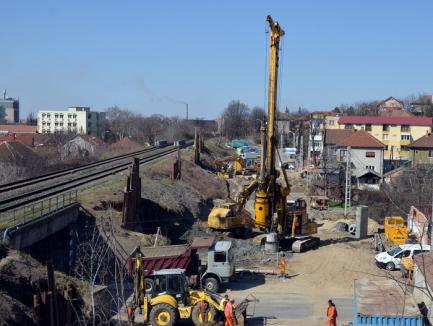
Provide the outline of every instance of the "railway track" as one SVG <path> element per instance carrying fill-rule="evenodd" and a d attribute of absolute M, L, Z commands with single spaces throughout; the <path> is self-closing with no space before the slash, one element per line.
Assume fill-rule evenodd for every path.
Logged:
<path fill-rule="evenodd" d="M 140 164 L 148 163 L 157 159 L 176 152 L 178 149 L 172 146 L 164 148 L 153 148 L 124 155 L 109 159 L 88 164 L 88 165 L 56 172 L 45 175 L 0 186 L 0 193 L 4 193 L 5 189 L 10 189 L 9 191 L 22 189 L 31 185 L 41 184 L 39 188 L 19 193 L 0 200 L 0 213 L 47 198 L 51 197 L 66 191 L 78 188 L 84 185 L 107 177 L 126 170 L 130 164 L 130 161 L 117 163 L 115 162 L 124 160 L 131 157 L 139 157 Z M 84 174 L 75 176 L 71 179 L 66 180 L 62 180 L 63 177 L 76 173 L 77 172 L 83 172 Z M 48 180 L 53 181 L 59 181 L 54 184 L 48 185 L 42 184 Z M 96 171 L 92 171 L 88 173 L 84 172 L 102 166 L 103 168 Z M 115 164 L 105 167 L 103 165 L 115 163 Z M 191 143 L 190 141 L 187 145 L 188 147 Z M 139 155 L 145 155 L 142 157 Z"/>
<path fill-rule="evenodd" d="M 15 181 L 10 183 L 0 185 L 0 193 L 3 193 L 22 188 L 42 182 L 50 180 L 54 178 L 72 174 L 81 171 L 87 170 L 91 168 L 101 166 L 124 159 L 133 157 L 157 149 L 153 147 L 148 148 L 138 151 L 109 158 L 86 164 L 76 167 L 61 170 L 22 180 Z"/>

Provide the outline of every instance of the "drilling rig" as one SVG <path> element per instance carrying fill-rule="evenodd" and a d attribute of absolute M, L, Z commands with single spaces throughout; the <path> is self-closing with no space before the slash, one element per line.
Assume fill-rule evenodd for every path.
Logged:
<path fill-rule="evenodd" d="M 262 124 L 261 129 L 261 135 L 262 151 L 258 186 L 255 197 L 255 223 L 256 227 L 266 230 L 271 233 L 276 233 L 280 248 L 288 248 L 298 252 L 307 250 L 318 245 L 319 239 L 310 235 L 317 232 L 317 224 L 309 220 L 305 209 L 305 214 L 301 216 L 295 214 L 291 214 L 287 209 L 287 197 L 290 192 L 290 185 L 285 171 L 283 168 L 284 183 L 279 181 L 279 174 L 276 169 L 277 127 L 276 123 L 277 111 L 278 74 L 279 60 L 279 48 L 281 36 L 284 36 L 284 31 L 278 23 L 273 20 L 271 16 L 266 16 L 270 29 L 269 77 L 268 96 L 268 113 L 266 125 Z"/>

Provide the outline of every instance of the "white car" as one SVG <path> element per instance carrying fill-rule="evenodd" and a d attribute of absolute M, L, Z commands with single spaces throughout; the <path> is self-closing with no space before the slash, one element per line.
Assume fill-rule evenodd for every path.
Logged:
<path fill-rule="evenodd" d="M 420 253 L 427 252 L 431 250 L 431 245 L 411 244 L 405 244 L 397 246 L 386 252 L 387 251 L 377 254 L 375 257 L 376 264 L 380 267 L 391 271 L 395 269 L 400 269 L 401 258 L 408 257 L 412 258 L 415 254 L 416 255 Z"/>

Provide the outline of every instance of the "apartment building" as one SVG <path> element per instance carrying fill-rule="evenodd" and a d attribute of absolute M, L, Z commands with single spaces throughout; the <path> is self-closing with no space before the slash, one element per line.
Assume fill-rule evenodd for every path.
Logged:
<path fill-rule="evenodd" d="M 18 123 L 19 121 L 19 100 L 12 98 L 6 96 L 6 90 L 4 90 L 3 93 L 3 98 L 0 99 L 0 123 L 6 123 L 11 124 Z"/>
<path fill-rule="evenodd" d="M 432 117 L 416 116 L 341 116 L 338 121 L 338 125 L 340 129 L 346 129 L 365 130 L 385 145 L 384 159 L 393 160 L 408 160 L 410 155 L 408 146 L 411 142 L 420 138 L 427 133 L 432 131 L 432 125 L 433 121 Z"/>
<path fill-rule="evenodd" d="M 94 136 L 103 137 L 105 129 L 105 112 L 99 112 L 91 111 L 89 107 L 69 107 L 67 111 L 57 110 L 42 110 L 38 112 L 38 133 L 45 133 L 68 132 L 74 132 L 80 134 L 88 134 Z"/>

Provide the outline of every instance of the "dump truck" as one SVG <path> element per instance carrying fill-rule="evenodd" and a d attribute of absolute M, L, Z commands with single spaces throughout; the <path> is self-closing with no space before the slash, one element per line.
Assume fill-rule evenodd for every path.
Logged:
<path fill-rule="evenodd" d="M 193 287 L 201 287 L 213 292 L 218 292 L 222 284 L 226 283 L 235 278 L 235 265 L 232 245 L 232 241 L 215 241 L 215 237 L 196 237 L 190 243 L 183 245 L 171 245 L 167 246 L 136 248 L 129 258 L 128 264 L 128 268 L 130 275 L 134 274 L 137 265 L 136 260 L 136 254 L 142 251 L 140 266 L 143 266 L 145 276 L 151 275 L 157 270 L 178 268 L 184 269 L 190 285 Z"/>

